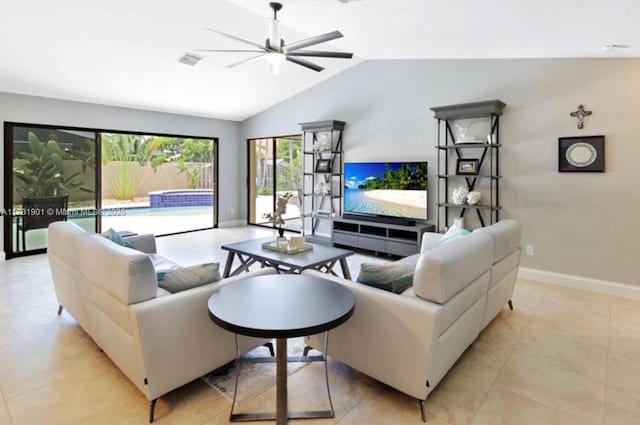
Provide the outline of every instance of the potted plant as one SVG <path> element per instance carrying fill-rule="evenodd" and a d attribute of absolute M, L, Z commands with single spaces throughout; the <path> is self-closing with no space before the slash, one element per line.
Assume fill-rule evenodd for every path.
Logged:
<path fill-rule="evenodd" d="M 41 142 L 33 132 L 29 132 L 28 137 L 31 152 L 23 152 L 18 155 L 20 160 L 13 168 L 14 176 L 25 184 L 20 190 L 24 195 L 24 197 L 37 198 L 62 196 L 79 191 L 93 192 L 83 186 L 83 182 L 78 179 L 80 172 L 65 176 L 63 164 L 65 159 L 73 159 L 74 155 L 70 150 L 62 148 L 57 141 L 52 139 L 46 142 Z"/>
<path fill-rule="evenodd" d="M 292 196 L 292 193 L 288 192 L 283 195 L 278 197 L 276 204 L 276 210 L 272 213 L 267 213 L 262 216 L 269 220 L 278 231 L 279 238 L 284 238 L 284 227 L 285 221 L 283 216 L 286 212 L 287 204 L 289 200 Z"/>
<path fill-rule="evenodd" d="M 65 176 L 64 167 L 64 160 L 75 159 L 83 160 L 83 170 L 91 163 L 90 152 L 80 152 L 76 155 L 68 149 L 63 149 L 57 141 L 52 139 L 42 143 L 33 132 L 29 132 L 28 139 L 31 152 L 21 152 L 13 168 L 14 176 L 24 184 L 18 189 L 23 195 L 22 201 L 23 213 L 18 217 L 17 226 L 17 231 L 22 233 L 22 245 L 25 250 L 25 234 L 28 230 L 48 227 L 51 222 L 66 220 L 69 194 L 79 191 L 93 192 L 83 186 L 83 182 L 79 178 L 80 172 Z M 18 239 L 18 250 L 20 250 L 20 244 Z"/>

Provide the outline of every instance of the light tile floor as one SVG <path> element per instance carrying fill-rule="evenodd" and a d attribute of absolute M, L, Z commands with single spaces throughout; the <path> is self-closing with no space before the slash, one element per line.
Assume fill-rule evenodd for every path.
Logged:
<path fill-rule="evenodd" d="M 640 302 L 519 279 L 513 299 L 516 311 L 504 310 L 483 332 L 442 381 L 427 401 L 428 423 L 434 425 L 561 425 L 588 424 L 627 425 L 640 424 Z M 148 402 L 95 345 L 67 313 L 56 317 L 57 304 L 45 255 L 0 262 L 0 425 L 49 424 L 147 424 Z M 330 361 L 330 377 L 337 418 L 307 422 L 320 425 L 333 423 L 361 425 L 421 424 L 417 401 L 335 361 Z M 160 424 L 226 425 L 231 401 L 201 381 L 197 380 L 161 398 L 156 409 L 156 422 Z M 269 230 L 250 227 L 207 231 L 157 239 L 160 253 L 185 265 L 227 258 L 219 244 L 274 234 Z M 321 364 L 310 364 L 290 376 L 290 403 L 292 408 L 323 408 L 325 401 Z M 272 387 L 246 403 L 243 409 L 272 408 L 275 393 Z M 356 255 L 348 260 L 354 276 L 361 261 L 387 261 L 383 258 Z"/>

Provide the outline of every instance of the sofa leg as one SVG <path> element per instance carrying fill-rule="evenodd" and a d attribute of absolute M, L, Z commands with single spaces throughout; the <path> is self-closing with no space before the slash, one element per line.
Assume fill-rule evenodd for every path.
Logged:
<path fill-rule="evenodd" d="M 60 304 L 58 307 L 57 315 L 61 315 L 63 311 L 63 306 Z"/>
<path fill-rule="evenodd" d="M 512 300 L 510 300 L 509 299 L 508 304 L 510 310 L 514 310 Z"/>
<path fill-rule="evenodd" d="M 275 357 L 274 347 L 272 342 L 268 342 L 262 345 L 265 347 L 267 347 L 270 353 L 271 357 Z"/>
<path fill-rule="evenodd" d="M 149 419 L 149 423 L 153 423 L 154 419 L 154 415 L 155 407 L 157 400 L 158 399 L 155 399 L 150 401 Z"/>
<path fill-rule="evenodd" d="M 427 422 L 425 409 L 424 406 L 424 400 L 419 400 L 421 418 L 423 422 Z"/>

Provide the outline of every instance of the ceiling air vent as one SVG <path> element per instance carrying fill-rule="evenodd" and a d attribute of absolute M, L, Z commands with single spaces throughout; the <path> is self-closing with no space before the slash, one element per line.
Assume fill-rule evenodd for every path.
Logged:
<path fill-rule="evenodd" d="M 203 58 L 199 56 L 189 52 L 185 52 L 179 59 L 179 63 L 192 66 L 196 65 L 196 64 Z"/>

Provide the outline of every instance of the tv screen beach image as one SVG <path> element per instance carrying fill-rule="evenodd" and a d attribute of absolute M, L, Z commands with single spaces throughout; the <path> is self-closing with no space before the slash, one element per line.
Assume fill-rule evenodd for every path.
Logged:
<path fill-rule="evenodd" d="M 398 163 L 345 163 L 345 212 L 427 220 L 427 162 L 410 162 Z"/>

